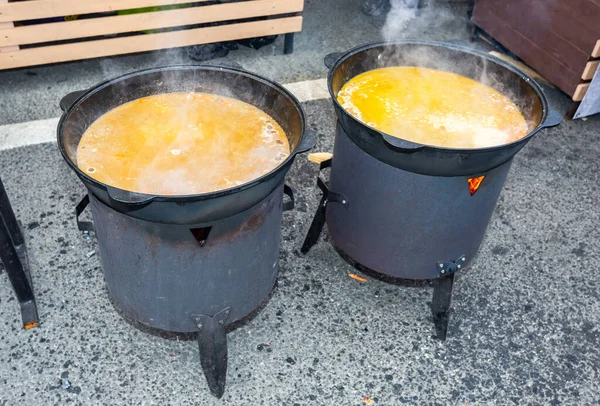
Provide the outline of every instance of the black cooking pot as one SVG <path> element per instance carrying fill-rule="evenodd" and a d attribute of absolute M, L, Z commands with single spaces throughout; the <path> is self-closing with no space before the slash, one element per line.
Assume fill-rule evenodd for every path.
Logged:
<path fill-rule="evenodd" d="M 489 54 L 449 43 L 406 40 L 394 43 L 377 43 L 360 46 L 345 53 L 330 54 L 325 59 L 325 64 L 329 68 L 328 85 L 338 119 L 345 132 L 354 143 L 370 155 L 392 166 L 417 173 L 435 176 L 460 176 L 484 173 L 507 162 L 541 129 L 558 125 L 562 120 L 561 114 L 550 110 L 545 96 L 539 85 L 530 77 L 515 67 Z M 389 66 L 420 66 L 456 73 L 485 84 L 499 91 L 511 99 L 519 108 L 529 125 L 528 135 L 512 143 L 491 147 L 475 149 L 446 148 L 419 144 L 383 133 L 358 120 L 346 111 L 337 100 L 337 95 L 346 82 L 365 71 Z"/>
<path fill-rule="evenodd" d="M 172 66 L 144 70 L 124 75 L 97 85 L 88 90 L 71 93 L 62 99 L 60 105 L 64 112 L 58 124 L 58 146 L 64 158 L 90 191 L 102 202 L 118 211 L 143 220 L 174 224 L 185 224 L 211 222 L 225 218 L 248 209 L 263 199 L 278 186 L 291 166 L 296 155 L 312 148 L 316 142 L 316 135 L 306 132 L 304 115 L 300 104 L 294 96 L 280 85 L 259 76 L 238 69 L 213 66 Z M 120 105 L 139 98 L 157 94 L 175 92 L 205 92 L 233 98 L 253 105 L 267 113 L 276 120 L 286 133 L 291 149 L 290 156 L 270 172 L 250 182 L 231 188 L 211 193 L 191 195 L 165 196 L 137 193 L 113 187 L 93 179 L 77 167 L 77 146 L 86 129 L 103 114 Z"/>

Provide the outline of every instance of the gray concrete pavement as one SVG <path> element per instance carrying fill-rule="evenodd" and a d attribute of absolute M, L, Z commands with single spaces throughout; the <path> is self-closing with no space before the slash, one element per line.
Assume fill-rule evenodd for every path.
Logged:
<path fill-rule="evenodd" d="M 119 317 L 108 300 L 98 256 L 85 255 L 96 248 L 94 240 L 86 240 L 76 230 L 73 207 L 86 191 L 61 159 L 53 143 L 0 152 L 0 171 L 18 216 L 25 226 L 42 324 L 29 332 L 21 329 L 18 305 L 4 274 L 0 276 L 0 405 L 126 404 L 196 405 L 362 405 L 366 395 L 378 405 L 423 404 L 525 405 L 594 405 L 600 402 L 597 384 L 600 363 L 599 332 L 600 312 L 597 273 L 600 248 L 598 193 L 600 182 L 597 158 L 600 152 L 599 117 L 586 121 L 574 121 L 540 134 L 517 156 L 477 259 L 457 280 L 449 338 L 444 344 L 432 339 L 433 330 L 428 308 L 432 288 L 390 285 L 370 278 L 364 284 L 347 277 L 354 270 L 323 240 L 304 257 L 298 251 L 317 202 L 316 167 L 300 156 L 288 179 L 297 192 L 297 211 L 285 214 L 279 280 L 271 301 L 254 320 L 229 335 L 230 355 L 227 392 L 219 403 L 210 396 L 199 366 L 197 344 L 192 341 L 173 341 L 142 333 Z M 334 116 L 328 100 L 304 103 L 312 127 L 320 134 L 316 150 L 327 151 L 332 149 Z M 552 93 L 552 104 L 566 109 L 566 98 Z M 60 388 L 61 376 L 69 380 L 71 389 Z M 258 349 L 268 343 L 271 351 Z"/>
<path fill-rule="evenodd" d="M 193 341 L 163 339 L 141 332 L 120 318 L 108 300 L 99 257 L 86 255 L 97 248 L 94 239 L 85 239 L 76 229 L 73 208 L 86 191 L 61 158 L 54 143 L 47 143 L 0 151 L 0 172 L 17 215 L 24 225 L 42 325 L 29 331 L 22 330 L 18 304 L 4 272 L 0 271 L 0 405 L 128 404 L 144 405 L 365 405 L 364 397 L 371 397 L 375 405 L 600 405 L 597 381 L 600 374 L 600 304 L 597 271 L 600 260 L 600 211 L 597 205 L 600 183 L 600 116 L 584 121 L 570 121 L 538 135 L 517 155 L 477 259 L 457 279 L 448 341 L 442 343 L 430 338 L 434 331 L 427 304 L 433 290 L 427 285 L 415 287 L 393 285 L 369 278 L 364 284 L 347 277 L 353 270 L 326 241 L 327 235 L 305 256 L 298 253 L 320 195 L 314 183 L 318 168 L 300 156 L 290 173 L 289 182 L 296 190 L 298 209 L 284 215 L 279 281 L 270 301 L 252 322 L 229 334 L 229 366 L 227 391 L 220 402 L 210 395 L 199 366 L 197 344 Z M 308 1 L 304 33 L 299 35 L 295 54 L 280 56 L 281 44 L 258 51 L 233 51 L 230 59 L 282 82 L 320 77 L 325 73 L 320 61 L 324 53 L 377 39 L 382 20 L 358 18 L 358 1 L 331 0 L 326 2 Z M 58 116 L 57 103 L 61 95 L 126 71 L 175 61 L 176 50 L 0 73 L 0 122 L 6 123 Z M 334 116 L 329 100 L 304 103 L 310 125 L 320 134 L 316 151 L 332 151 Z M 568 102 L 567 97 L 550 90 L 551 105 L 565 112 Z M 60 387 L 61 378 L 70 381 L 70 388 Z M 422 33 L 424 37 L 439 37 L 439 33 Z"/>

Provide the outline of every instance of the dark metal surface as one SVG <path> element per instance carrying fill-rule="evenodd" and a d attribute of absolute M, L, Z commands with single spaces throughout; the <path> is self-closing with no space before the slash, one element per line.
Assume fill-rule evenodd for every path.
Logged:
<path fill-rule="evenodd" d="M 417 173 L 435 176 L 461 176 L 486 172 L 506 163 L 538 132 L 544 128 L 558 125 L 562 119 L 559 114 L 550 110 L 546 99 L 541 89 L 535 81 L 515 67 L 491 55 L 465 47 L 448 43 L 417 41 L 403 41 L 389 44 L 381 43 L 364 45 L 349 51 L 340 57 L 331 55 L 325 64 L 331 64 L 336 57 L 328 76 L 329 89 L 339 121 L 350 138 L 362 149 L 380 161 L 396 167 Z M 346 112 L 338 102 L 336 97 L 338 92 L 348 80 L 361 73 L 386 66 L 417 66 L 433 68 L 456 73 L 481 82 L 498 90 L 513 100 L 531 125 L 527 136 L 512 143 L 494 147 L 475 149 L 456 149 L 436 147 L 418 144 L 387 135 L 363 123 Z"/>
<path fill-rule="evenodd" d="M 446 339 L 448 326 L 449 322 L 451 301 L 455 274 L 451 273 L 434 281 L 434 290 L 431 305 L 431 309 L 434 323 L 436 330 L 436 338 L 443 341 Z"/>
<path fill-rule="evenodd" d="M 309 251 L 318 241 L 326 221 L 326 216 L 327 198 L 325 194 L 323 194 L 316 211 L 300 251 L 304 254 L 308 253 Z"/>
<path fill-rule="evenodd" d="M 450 177 L 435 177 L 408 172 L 378 161 L 354 144 L 338 124 L 330 176 L 329 189 L 344 195 L 351 203 L 347 205 L 336 204 L 326 206 L 326 220 L 333 244 L 357 262 L 376 271 L 395 277 L 411 279 L 433 279 L 440 275 L 439 262 L 453 262 L 458 258 L 466 257 L 462 268 L 476 255 L 510 167 L 512 160 L 501 166 L 483 174 L 485 178 L 475 195 L 469 193 L 468 176 Z"/>
<path fill-rule="evenodd" d="M 62 116 L 58 126 L 58 144 L 62 155 L 91 193 L 105 204 L 121 212 L 140 219 L 171 224 L 185 224 L 216 221 L 228 217 L 252 207 L 275 189 L 282 181 L 297 154 L 309 150 L 316 143 L 316 134 L 305 130 L 305 119 L 300 103 L 283 87 L 262 77 L 237 69 L 204 65 L 194 66 L 179 66 L 149 69 L 125 75 L 97 85 L 81 94 L 69 95 L 63 99 L 63 107 L 72 102 Z M 190 91 L 212 93 L 235 98 L 258 107 L 276 120 L 286 132 L 292 153 L 276 168 L 261 177 L 242 185 L 213 193 L 183 196 L 162 196 L 134 193 L 108 186 L 93 179 L 77 167 L 77 146 L 86 129 L 100 116 L 115 107 L 135 99 L 155 94 Z"/>
<path fill-rule="evenodd" d="M 326 220 L 326 208 L 329 203 L 339 203 L 346 207 L 349 203 L 348 199 L 342 194 L 331 191 L 319 174 L 317 181 L 317 185 L 323 194 L 314 216 L 300 251 L 305 254 L 317 243 Z M 320 171 L 331 166 L 331 158 L 320 163 L 319 171 Z"/>
<path fill-rule="evenodd" d="M 39 320 L 36 303 L 33 290 L 28 258 L 23 236 L 15 216 L 2 182 L 0 179 L 0 259 L 13 288 L 21 309 L 23 325 L 26 329 L 39 325 Z"/>
<path fill-rule="evenodd" d="M 89 221 L 84 221 L 80 220 L 80 216 L 89 205 L 89 195 L 85 195 L 82 199 L 76 206 L 75 211 L 77 226 L 80 231 L 94 232 L 94 227 L 93 222 Z"/>
<path fill-rule="evenodd" d="M 294 33 L 288 33 L 284 35 L 284 54 L 289 54 L 293 53 L 294 47 Z"/>
<path fill-rule="evenodd" d="M 280 185 L 256 205 L 234 216 L 216 222 L 185 225 L 153 223 L 127 216 L 107 206 L 94 196 L 90 195 L 92 215 L 105 278 L 111 298 L 124 314 L 150 327 L 162 330 L 187 333 L 198 331 L 192 315 L 213 315 L 227 307 L 232 308 L 226 324 L 240 320 L 254 310 L 269 294 L 275 282 L 279 252 L 282 214 L 283 184 Z M 201 247 L 191 230 L 212 227 Z"/>
<path fill-rule="evenodd" d="M 193 319 L 197 325 L 198 331 L 198 341 L 201 364 L 203 371 L 212 394 L 218 398 L 222 397 L 225 389 L 227 368 L 228 353 L 227 344 L 227 333 L 225 327 L 226 322 L 231 312 L 231 308 L 226 308 L 213 316 L 201 315 L 193 315 Z"/>
<path fill-rule="evenodd" d="M 466 263 L 466 256 L 463 254 L 458 257 L 455 261 L 450 262 L 442 261 L 438 261 L 437 265 L 440 278 L 451 275 L 462 269 Z"/>
<path fill-rule="evenodd" d="M 284 188 L 283 191 L 284 195 L 288 197 L 288 200 L 284 202 L 282 207 L 284 212 L 285 211 L 289 211 L 294 209 L 295 205 L 295 201 L 294 192 L 292 188 L 288 185 L 284 184 Z"/>
<path fill-rule="evenodd" d="M 13 244 L 16 246 L 23 244 L 24 239 L 17 220 L 11 205 L 7 194 L 2 181 L 0 179 L 0 213 L 5 224 Z"/>

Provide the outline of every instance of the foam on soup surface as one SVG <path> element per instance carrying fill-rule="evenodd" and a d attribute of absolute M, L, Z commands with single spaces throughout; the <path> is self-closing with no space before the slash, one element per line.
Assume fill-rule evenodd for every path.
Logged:
<path fill-rule="evenodd" d="M 271 171 L 284 161 L 290 154 L 290 145 L 282 128 L 274 119 L 261 110 L 249 104 L 231 98 L 205 93 L 169 93 L 150 96 L 128 102 L 104 114 L 87 129 L 80 141 L 77 151 L 77 164 L 80 169 L 98 181 L 119 188 L 135 192 L 162 195 L 184 195 L 206 193 L 229 188 L 249 182 Z"/>
<path fill-rule="evenodd" d="M 428 68 L 412 67 L 387 67 L 366 72 L 353 78 L 344 85 L 337 95 L 338 102 L 352 115 L 366 124 L 389 135 L 426 145 L 451 148 L 481 148 L 509 143 L 524 137 L 529 130 L 525 119 L 515 104 L 506 96 L 490 87 L 460 75 Z"/>

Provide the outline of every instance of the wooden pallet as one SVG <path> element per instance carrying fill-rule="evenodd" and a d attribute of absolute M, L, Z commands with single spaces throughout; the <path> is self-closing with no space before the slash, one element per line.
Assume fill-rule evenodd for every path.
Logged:
<path fill-rule="evenodd" d="M 114 55 L 258 37 L 270 35 L 287 34 L 301 31 L 304 0 L 248 0 L 215 4 L 206 0 L 196 0 L 192 3 L 188 0 L 29 0 L 9 3 L 5 0 L 0 0 L 0 70 Z M 173 5 L 178 8 L 120 15 L 119 11 Z M 77 16 L 64 21 L 35 23 L 31 21 L 66 16 Z M 19 25 L 24 21 L 29 21 L 29 25 Z M 148 30 L 163 30 L 158 32 Z"/>
<path fill-rule="evenodd" d="M 600 10 L 600 2 L 596 0 L 558 0 L 546 3 L 527 0 L 477 0 L 473 11 L 472 22 L 517 56 L 551 82 L 570 96 L 576 103 L 583 99 L 600 64 L 600 25 L 597 21 Z"/>

